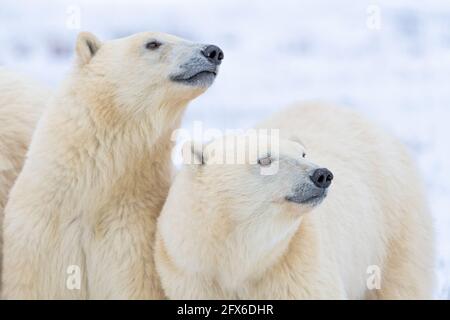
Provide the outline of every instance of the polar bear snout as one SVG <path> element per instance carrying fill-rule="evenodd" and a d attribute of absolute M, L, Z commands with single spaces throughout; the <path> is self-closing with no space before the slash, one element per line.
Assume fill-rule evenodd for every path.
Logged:
<path fill-rule="evenodd" d="M 190 86 L 207 88 L 213 83 L 218 73 L 220 64 L 224 58 L 224 53 L 217 45 L 200 45 L 195 47 L 194 54 L 188 57 L 187 61 L 183 61 L 176 71 L 169 78 L 174 82 Z"/>
<path fill-rule="evenodd" d="M 305 183 L 296 187 L 292 195 L 290 195 L 285 198 L 288 202 L 292 202 L 303 205 L 308 205 L 313 207 L 321 203 L 323 199 L 327 196 L 327 188 L 320 188 L 310 183 Z"/>
<path fill-rule="evenodd" d="M 218 46 L 212 45 L 208 45 L 206 48 L 201 51 L 204 56 L 211 62 L 216 65 L 220 65 L 224 57 L 224 53 L 223 52 Z"/>
<path fill-rule="evenodd" d="M 318 168 L 312 170 L 308 175 L 309 179 L 305 181 L 305 175 L 301 177 L 302 182 L 294 187 L 292 194 L 286 197 L 286 201 L 293 202 L 298 204 L 307 205 L 313 207 L 321 203 L 327 195 L 329 186 L 330 186 L 333 179 L 333 175 L 331 171 L 325 168 Z"/>
<path fill-rule="evenodd" d="M 314 170 L 314 171 L 310 177 L 311 181 L 313 182 L 315 186 L 319 188 L 326 189 L 330 186 L 332 181 L 334 177 L 331 171 L 325 168 L 321 168 Z"/>
<path fill-rule="evenodd" d="M 222 62 L 224 56 L 222 51 L 219 47 L 212 45 L 208 45 L 203 47 L 192 56 L 188 60 L 180 66 L 178 71 L 170 77 L 172 81 L 186 85 L 200 87 L 209 87 L 214 81 L 219 71 L 219 66 Z"/>

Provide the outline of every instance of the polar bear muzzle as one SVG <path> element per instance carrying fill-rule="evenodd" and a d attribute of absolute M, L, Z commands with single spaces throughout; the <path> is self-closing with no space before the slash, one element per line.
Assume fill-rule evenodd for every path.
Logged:
<path fill-rule="evenodd" d="M 171 76 L 172 81 L 183 84 L 192 86 L 209 87 L 214 81 L 218 73 L 219 67 L 224 57 L 224 53 L 218 46 L 212 45 L 208 45 L 203 48 L 187 62 L 181 66 L 181 72 Z"/>
<path fill-rule="evenodd" d="M 295 187 L 292 194 L 286 197 L 287 201 L 296 203 L 304 205 L 308 205 L 313 207 L 321 203 L 326 196 L 329 187 L 334 177 L 331 171 L 325 168 L 318 168 L 313 171 L 309 176 L 310 180 L 303 183 Z"/>

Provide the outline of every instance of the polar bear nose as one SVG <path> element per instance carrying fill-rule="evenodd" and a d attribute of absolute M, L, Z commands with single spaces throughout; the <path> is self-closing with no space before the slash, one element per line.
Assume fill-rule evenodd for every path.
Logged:
<path fill-rule="evenodd" d="M 224 53 L 223 52 L 218 46 L 212 45 L 208 45 L 207 47 L 202 50 L 202 53 L 208 60 L 216 65 L 220 65 L 224 57 Z"/>
<path fill-rule="evenodd" d="M 333 175 L 331 171 L 325 168 L 318 168 L 320 169 L 316 169 L 310 177 L 312 181 L 317 187 L 325 189 L 329 187 L 333 179 Z"/>

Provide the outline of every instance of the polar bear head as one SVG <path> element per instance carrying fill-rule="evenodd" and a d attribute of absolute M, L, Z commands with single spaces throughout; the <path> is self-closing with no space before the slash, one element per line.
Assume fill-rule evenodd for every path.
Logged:
<path fill-rule="evenodd" d="M 102 42 L 91 33 L 83 32 L 78 35 L 76 46 L 77 64 L 76 71 L 78 83 L 82 82 L 84 86 L 80 91 L 91 90 L 95 87 L 94 94 L 99 101 L 106 96 L 112 96 L 114 105 L 118 106 L 121 111 L 130 111 L 137 112 L 153 108 L 151 112 L 156 113 L 185 104 L 205 91 L 213 82 L 217 74 L 224 55 L 221 49 L 216 46 L 195 43 L 167 34 L 151 32 L 140 33 L 124 38 Z"/>
<path fill-rule="evenodd" d="M 308 159 L 306 150 L 300 142 L 280 139 L 277 143 L 258 143 L 256 150 L 247 135 L 231 137 L 221 138 L 202 146 L 189 143 L 182 150 L 185 164 L 176 177 L 159 220 L 159 234 L 172 261 L 179 267 L 189 272 L 219 273 L 221 279 L 230 285 L 244 281 L 257 270 L 261 270 L 273 260 L 289 242 L 306 214 L 318 207 L 327 195 L 333 176 L 331 172 Z"/>
<path fill-rule="evenodd" d="M 255 215 L 281 215 L 285 212 L 305 213 L 321 203 L 326 196 L 334 175 L 327 169 L 319 166 L 307 158 L 305 147 L 298 141 L 282 139 L 275 141 L 269 136 L 261 135 L 256 136 L 246 135 L 230 135 L 215 140 L 204 145 L 188 142 L 183 149 L 184 170 L 189 172 L 181 176 L 193 178 L 185 182 L 193 185 L 191 190 L 205 187 L 207 192 L 202 195 L 210 200 L 215 198 L 226 199 L 230 212 L 237 219 L 250 219 Z"/>

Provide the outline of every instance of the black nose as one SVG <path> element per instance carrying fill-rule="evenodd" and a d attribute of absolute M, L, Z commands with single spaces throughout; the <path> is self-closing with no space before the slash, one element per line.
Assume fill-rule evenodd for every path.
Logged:
<path fill-rule="evenodd" d="M 321 169 L 316 169 L 310 177 L 313 182 L 317 187 L 325 189 L 329 187 L 333 179 L 333 175 L 332 172 L 325 168 L 319 168 Z"/>
<path fill-rule="evenodd" d="M 204 49 L 202 50 L 202 54 L 210 61 L 216 65 L 220 65 L 224 57 L 224 54 L 222 50 L 218 47 L 214 45 L 209 45 Z"/>

